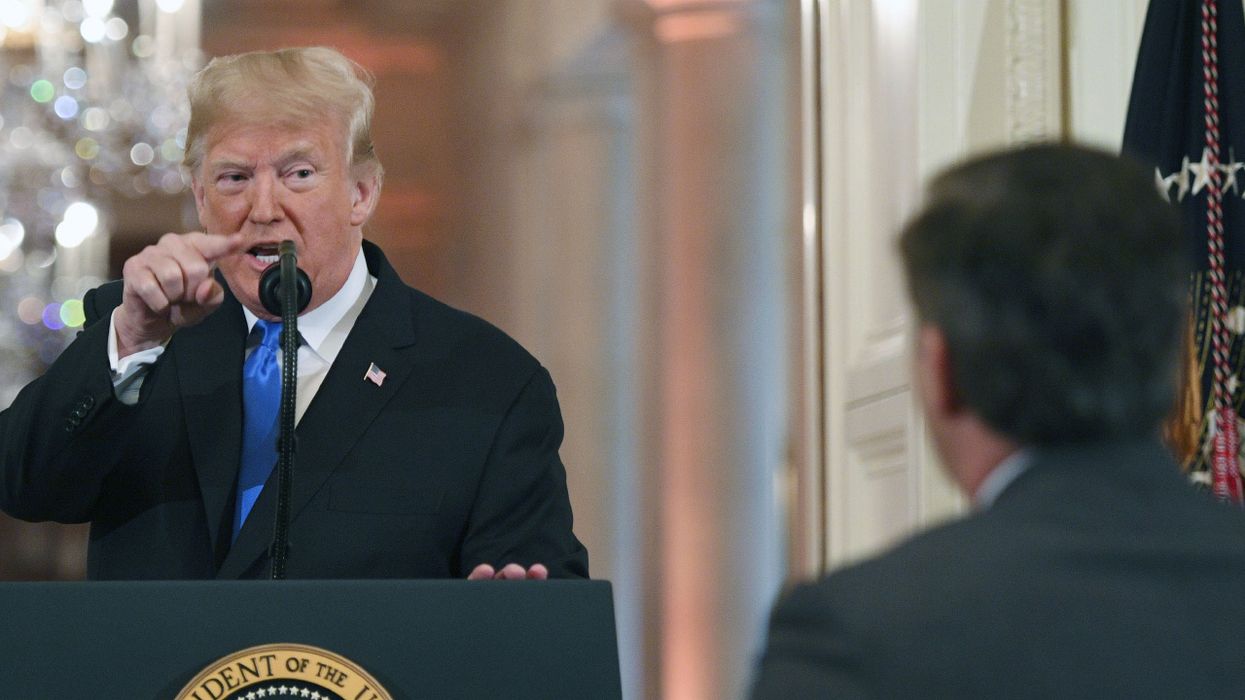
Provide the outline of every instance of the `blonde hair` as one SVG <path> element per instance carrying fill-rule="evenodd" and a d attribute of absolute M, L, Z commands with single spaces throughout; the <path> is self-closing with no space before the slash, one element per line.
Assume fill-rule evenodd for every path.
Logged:
<path fill-rule="evenodd" d="M 374 108 L 371 75 L 363 68 L 334 49 L 323 47 L 302 47 L 240 54 L 214 58 L 193 79 L 188 88 L 191 116 L 187 131 L 184 165 L 194 173 L 204 156 L 208 137 L 212 130 L 231 120 L 299 125 L 315 118 L 333 118 L 348 129 L 346 160 L 353 166 L 365 165 L 374 169 L 378 184 L 383 172 L 371 138 L 371 124 Z"/>

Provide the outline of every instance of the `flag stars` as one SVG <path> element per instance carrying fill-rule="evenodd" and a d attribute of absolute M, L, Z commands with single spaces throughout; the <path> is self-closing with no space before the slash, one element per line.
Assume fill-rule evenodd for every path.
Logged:
<path fill-rule="evenodd" d="M 1188 157 L 1184 157 L 1180 170 L 1164 177 L 1160 170 L 1156 167 L 1155 171 L 1156 185 L 1163 196 L 1167 201 L 1171 202 L 1171 189 L 1174 184 L 1177 188 L 1177 201 L 1182 201 L 1188 192 L 1190 187 L 1189 182 L 1190 163 Z"/>
<path fill-rule="evenodd" d="M 1237 193 L 1240 188 L 1237 173 L 1245 167 L 1245 163 L 1236 161 L 1234 155 L 1230 155 L 1230 162 L 1221 164 L 1212 164 L 1209 149 L 1203 149 L 1201 160 L 1192 163 L 1186 155 L 1182 160 L 1181 166 L 1177 171 L 1165 176 L 1160 169 L 1155 168 L 1155 185 L 1164 198 L 1171 202 L 1172 188 L 1175 187 L 1176 202 L 1180 202 L 1190 193 L 1197 195 L 1210 184 L 1214 172 L 1223 173 L 1224 179 L 1221 191 Z"/>
<path fill-rule="evenodd" d="M 1188 194 L 1190 187 L 1189 179 L 1190 167 L 1190 162 L 1187 156 L 1182 159 L 1182 167 L 1177 177 L 1176 182 L 1178 186 L 1177 197 L 1177 201 L 1182 201 L 1184 197 Z"/>
<path fill-rule="evenodd" d="M 1198 162 L 1187 165 L 1188 170 L 1193 173 L 1194 177 L 1192 188 L 1192 192 L 1195 196 L 1204 188 L 1210 184 L 1212 180 L 1212 176 L 1216 169 L 1210 160 L 1209 149 L 1204 148 L 1202 152 L 1202 157 Z"/>
<path fill-rule="evenodd" d="M 1237 193 L 1237 177 L 1236 173 L 1243 168 L 1245 168 L 1245 164 L 1234 161 L 1221 166 L 1221 170 L 1225 173 L 1225 179 L 1223 185 L 1223 191 L 1227 191 L 1231 190 L 1233 193 Z"/>

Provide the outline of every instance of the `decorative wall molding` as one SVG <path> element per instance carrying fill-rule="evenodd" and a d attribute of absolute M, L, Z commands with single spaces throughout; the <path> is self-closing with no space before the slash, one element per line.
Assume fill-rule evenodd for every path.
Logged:
<path fill-rule="evenodd" d="M 1061 111 L 1060 14 L 1059 0 L 1006 0 L 1006 43 L 1007 59 L 1006 82 L 1006 135 L 1009 143 L 1022 143 L 1059 137 L 1061 132 L 1060 115 Z"/>
<path fill-rule="evenodd" d="M 901 538 L 920 522 L 917 491 L 921 463 L 913 449 L 914 414 L 911 409 L 912 395 L 905 390 L 875 400 L 848 411 L 846 430 L 848 446 L 846 458 L 850 473 L 847 483 L 852 498 L 839 504 L 846 517 L 839 521 L 850 547 L 840 553 L 840 563 L 846 563 L 886 546 Z"/>

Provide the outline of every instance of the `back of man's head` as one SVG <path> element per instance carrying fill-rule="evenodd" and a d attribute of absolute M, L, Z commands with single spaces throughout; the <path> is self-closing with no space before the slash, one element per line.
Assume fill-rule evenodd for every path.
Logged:
<path fill-rule="evenodd" d="M 1173 403 L 1180 333 L 1185 316 L 1189 267 L 1176 215 L 1159 194 L 1152 175 L 1135 163 L 1105 153 L 1068 145 L 1041 145 L 979 157 L 951 169 L 932 181 L 925 208 L 907 226 L 899 242 L 918 321 L 939 328 L 945 337 L 951 364 L 951 378 L 958 399 L 990 428 L 1020 444 L 1041 445 L 1153 436 Z"/>

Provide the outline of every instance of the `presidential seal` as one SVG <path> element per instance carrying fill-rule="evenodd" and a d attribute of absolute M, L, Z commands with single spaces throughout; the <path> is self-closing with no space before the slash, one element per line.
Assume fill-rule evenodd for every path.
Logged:
<path fill-rule="evenodd" d="M 392 696 L 369 675 L 353 662 L 323 649 L 298 644 L 271 644 L 248 648 L 220 659 L 201 672 L 180 691 L 174 700 L 392 700 Z"/>

